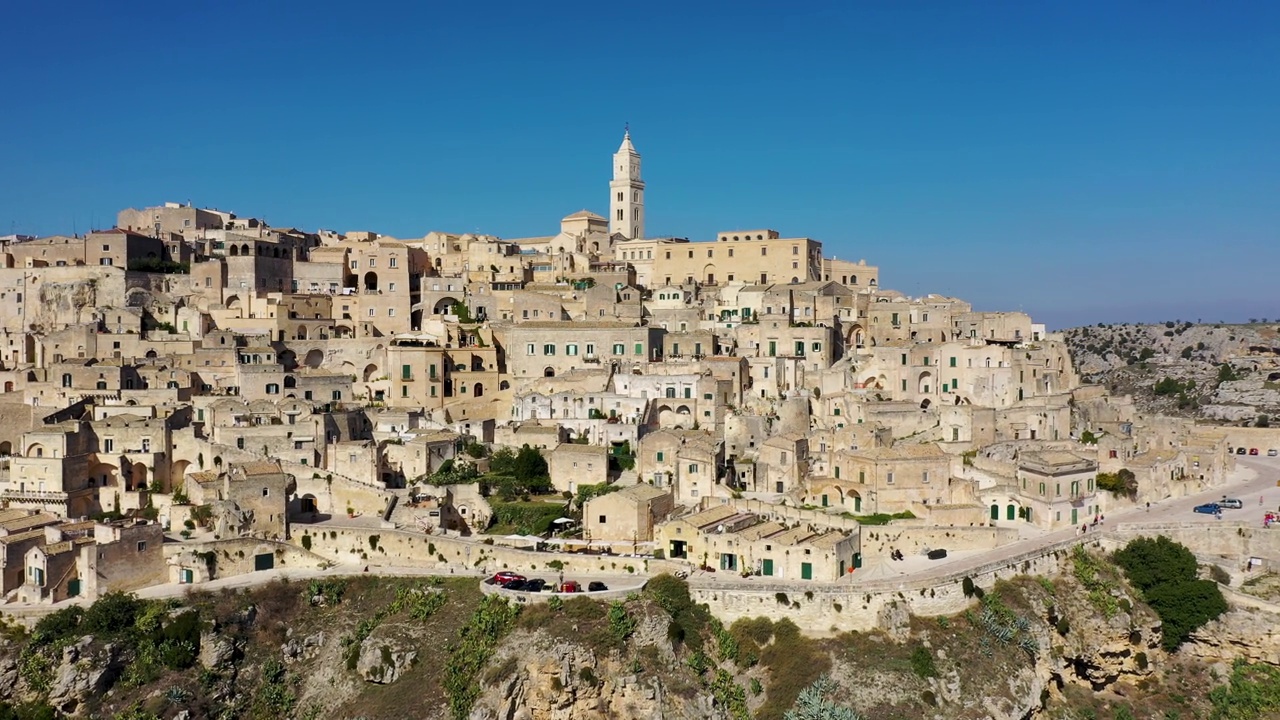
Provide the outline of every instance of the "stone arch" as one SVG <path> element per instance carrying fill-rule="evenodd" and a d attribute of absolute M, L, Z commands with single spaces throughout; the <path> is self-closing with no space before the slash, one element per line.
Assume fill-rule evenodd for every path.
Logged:
<path fill-rule="evenodd" d="M 546 377 L 555 377 L 556 373 L 554 368 L 550 366 L 544 367 L 543 376 Z"/>
<path fill-rule="evenodd" d="M 147 489 L 149 478 L 149 469 L 144 463 L 134 463 L 130 466 L 129 485 L 127 489 L 131 491 Z"/>
<path fill-rule="evenodd" d="M 373 271 L 365 272 L 364 279 L 364 289 L 367 291 L 378 291 L 378 278 L 377 273 Z"/>
<path fill-rule="evenodd" d="M 5 381 L 4 386 L 4 392 L 9 393 L 14 392 L 14 381 Z"/>
<path fill-rule="evenodd" d="M 927 409 L 931 406 L 931 401 L 929 398 L 925 398 L 920 405 L 921 409 Z"/>
<path fill-rule="evenodd" d="M 154 359 L 158 357 L 157 353 L 153 348 L 145 353 L 145 358 L 150 359 Z"/>
<path fill-rule="evenodd" d="M 378 376 L 379 368 L 377 364 L 371 363 L 365 367 L 363 371 L 363 378 L 365 382 L 371 382 Z"/>
<path fill-rule="evenodd" d="M 12 454 L 12 443 L 9 441 L 0 441 L 0 456 L 7 456 Z"/>
<path fill-rule="evenodd" d="M 27 457 L 44 457 L 44 446 L 37 442 L 28 446 L 24 454 Z"/>
<path fill-rule="evenodd" d="M 286 375 L 284 378 L 284 387 L 287 389 L 296 388 L 297 384 L 297 378 L 293 375 Z"/>
<path fill-rule="evenodd" d="M 677 414 L 684 415 L 690 415 L 691 413 L 689 406 L 685 405 L 680 405 L 676 410 Z"/>
<path fill-rule="evenodd" d="M 303 325 L 299 325 L 296 329 L 295 334 L 295 340 L 308 340 L 308 332 L 307 327 Z"/>
<path fill-rule="evenodd" d="M 232 244 L 229 248 L 229 256 L 238 256 L 239 254 L 238 246 Z"/>
<path fill-rule="evenodd" d="M 232 295 L 227 298 L 225 302 L 225 306 L 229 309 L 241 309 L 241 301 L 237 295 Z"/>
<path fill-rule="evenodd" d="M 510 389 L 510 385 L 509 381 L 504 380 L 499 383 L 499 391 Z"/>
<path fill-rule="evenodd" d="M 324 353 L 319 349 L 311 349 L 304 358 L 304 364 L 308 367 L 313 368 L 319 368 L 324 360 Z"/>
<path fill-rule="evenodd" d="M 479 398 L 483 396 L 483 383 L 477 382 L 473 386 L 473 397 Z"/>
<path fill-rule="evenodd" d="M 712 263 L 708 263 L 704 266 L 702 274 L 706 285 L 716 285 L 716 266 Z"/>
<path fill-rule="evenodd" d="M 918 387 L 918 392 L 926 394 L 931 392 L 933 385 L 933 374 L 929 371 L 924 371 L 919 374 L 917 383 Z"/>
<path fill-rule="evenodd" d="M 453 308 L 459 301 L 454 298 L 446 296 L 437 301 L 433 308 L 433 314 L 440 315 L 450 314 Z"/>
<path fill-rule="evenodd" d="M 177 460 L 172 463 L 170 474 L 171 483 L 175 486 L 184 482 L 185 475 L 192 463 L 187 460 Z"/>
<path fill-rule="evenodd" d="M 241 244 L 240 249 L 241 250 L 240 254 L 243 256 L 247 256 L 251 254 L 249 246 L 246 244 Z"/>
<path fill-rule="evenodd" d="M 846 347 L 861 347 L 865 341 L 865 333 L 862 325 L 856 323 L 850 327 L 845 334 L 845 341 Z"/>

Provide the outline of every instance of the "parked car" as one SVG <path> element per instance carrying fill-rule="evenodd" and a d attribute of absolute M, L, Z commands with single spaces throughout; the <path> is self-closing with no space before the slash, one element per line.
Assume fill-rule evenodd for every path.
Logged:
<path fill-rule="evenodd" d="M 1243 503 L 1240 499 L 1224 498 L 1217 503 L 1224 509 L 1243 509 Z"/>
<path fill-rule="evenodd" d="M 1216 514 L 1220 512 L 1221 506 L 1217 503 L 1206 503 L 1193 508 L 1193 512 L 1204 514 Z"/>
<path fill-rule="evenodd" d="M 523 581 L 527 579 L 525 577 L 516 573 L 508 571 L 501 571 L 496 573 L 493 579 L 494 583 L 505 587 L 509 583 L 516 580 Z"/>
<path fill-rule="evenodd" d="M 1268 450 L 1267 455 L 1269 457 L 1275 457 L 1280 454 L 1280 451 L 1274 448 Z"/>
<path fill-rule="evenodd" d="M 524 590 L 530 592 L 540 592 L 544 590 L 547 584 L 545 580 L 536 578 L 525 581 L 524 586 Z"/>
<path fill-rule="evenodd" d="M 588 584 L 588 591 L 592 592 L 596 592 L 607 591 L 608 589 L 605 583 L 598 581 L 593 581 Z"/>
<path fill-rule="evenodd" d="M 1238 455 L 1244 455 L 1248 452 L 1245 448 L 1241 447 L 1242 448 L 1237 448 L 1236 453 Z"/>
<path fill-rule="evenodd" d="M 528 590 L 526 586 L 527 582 L 523 580 L 513 580 L 504 584 L 502 587 L 507 590 L 514 591 L 521 591 Z"/>
<path fill-rule="evenodd" d="M 575 593 L 582 592 L 582 587 L 577 581 L 564 581 L 560 587 L 559 592 L 564 593 Z"/>
<path fill-rule="evenodd" d="M 1251 456 L 1255 456 L 1259 455 L 1259 450 L 1256 448 L 1250 448 L 1248 454 Z"/>
<path fill-rule="evenodd" d="M 931 560 L 942 559 L 947 557 L 947 551 L 944 549 L 938 548 L 936 549 L 930 549 L 927 553 L 927 557 Z"/>

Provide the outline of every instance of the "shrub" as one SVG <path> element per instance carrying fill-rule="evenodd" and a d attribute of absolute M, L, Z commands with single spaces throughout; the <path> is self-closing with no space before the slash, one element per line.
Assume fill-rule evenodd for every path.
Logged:
<path fill-rule="evenodd" d="M 308 534 L 304 534 L 301 538 L 301 544 L 304 549 L 308 551 L 312 550 L 312 537 Z"/>
<path fill-rule="evenodd" d="M 928 649 L 923 646 L 917 645 L 912 651 L 910 658 L 911 666 L 916 675 L 922 678 L 937 677 L 937 672 L 933 655 Z"/>
<path fill-rule="evenodd" d="M 1187 548 L 1162 536 L 1154 539 L 1137 538 L 1115 554 L 1115 560 L 1124 570 L 1130 581 L 1142 592 L 1145 599 L 1162 621 L 1162 646 L 1168 650 L 1175 650 L 1196 629 L 1226 611 L 1226 603 L 1217 584 L 1213 581 L 1196 579 L 1197 567 L 1195 558 Z"/>

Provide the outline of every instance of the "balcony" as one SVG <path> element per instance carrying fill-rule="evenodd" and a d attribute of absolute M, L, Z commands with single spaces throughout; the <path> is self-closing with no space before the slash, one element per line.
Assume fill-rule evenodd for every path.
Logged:
<path fill-rule="evenodd" d="M 69 499 L 68 493 L 59 491 L 7 490 L 0 494 L 0 499 L 9 502 L 50 502 L 66 504 Z"/>

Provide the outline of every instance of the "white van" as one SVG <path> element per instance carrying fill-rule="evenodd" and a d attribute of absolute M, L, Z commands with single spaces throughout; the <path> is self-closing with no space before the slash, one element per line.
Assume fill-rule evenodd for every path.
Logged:
<path fill-rule="evenodd" d="M 1238 499 L 1224 498 L 1218 502 L 1218 505 L 1226 509 L 1243 509 L 1243 502 Z"/>

